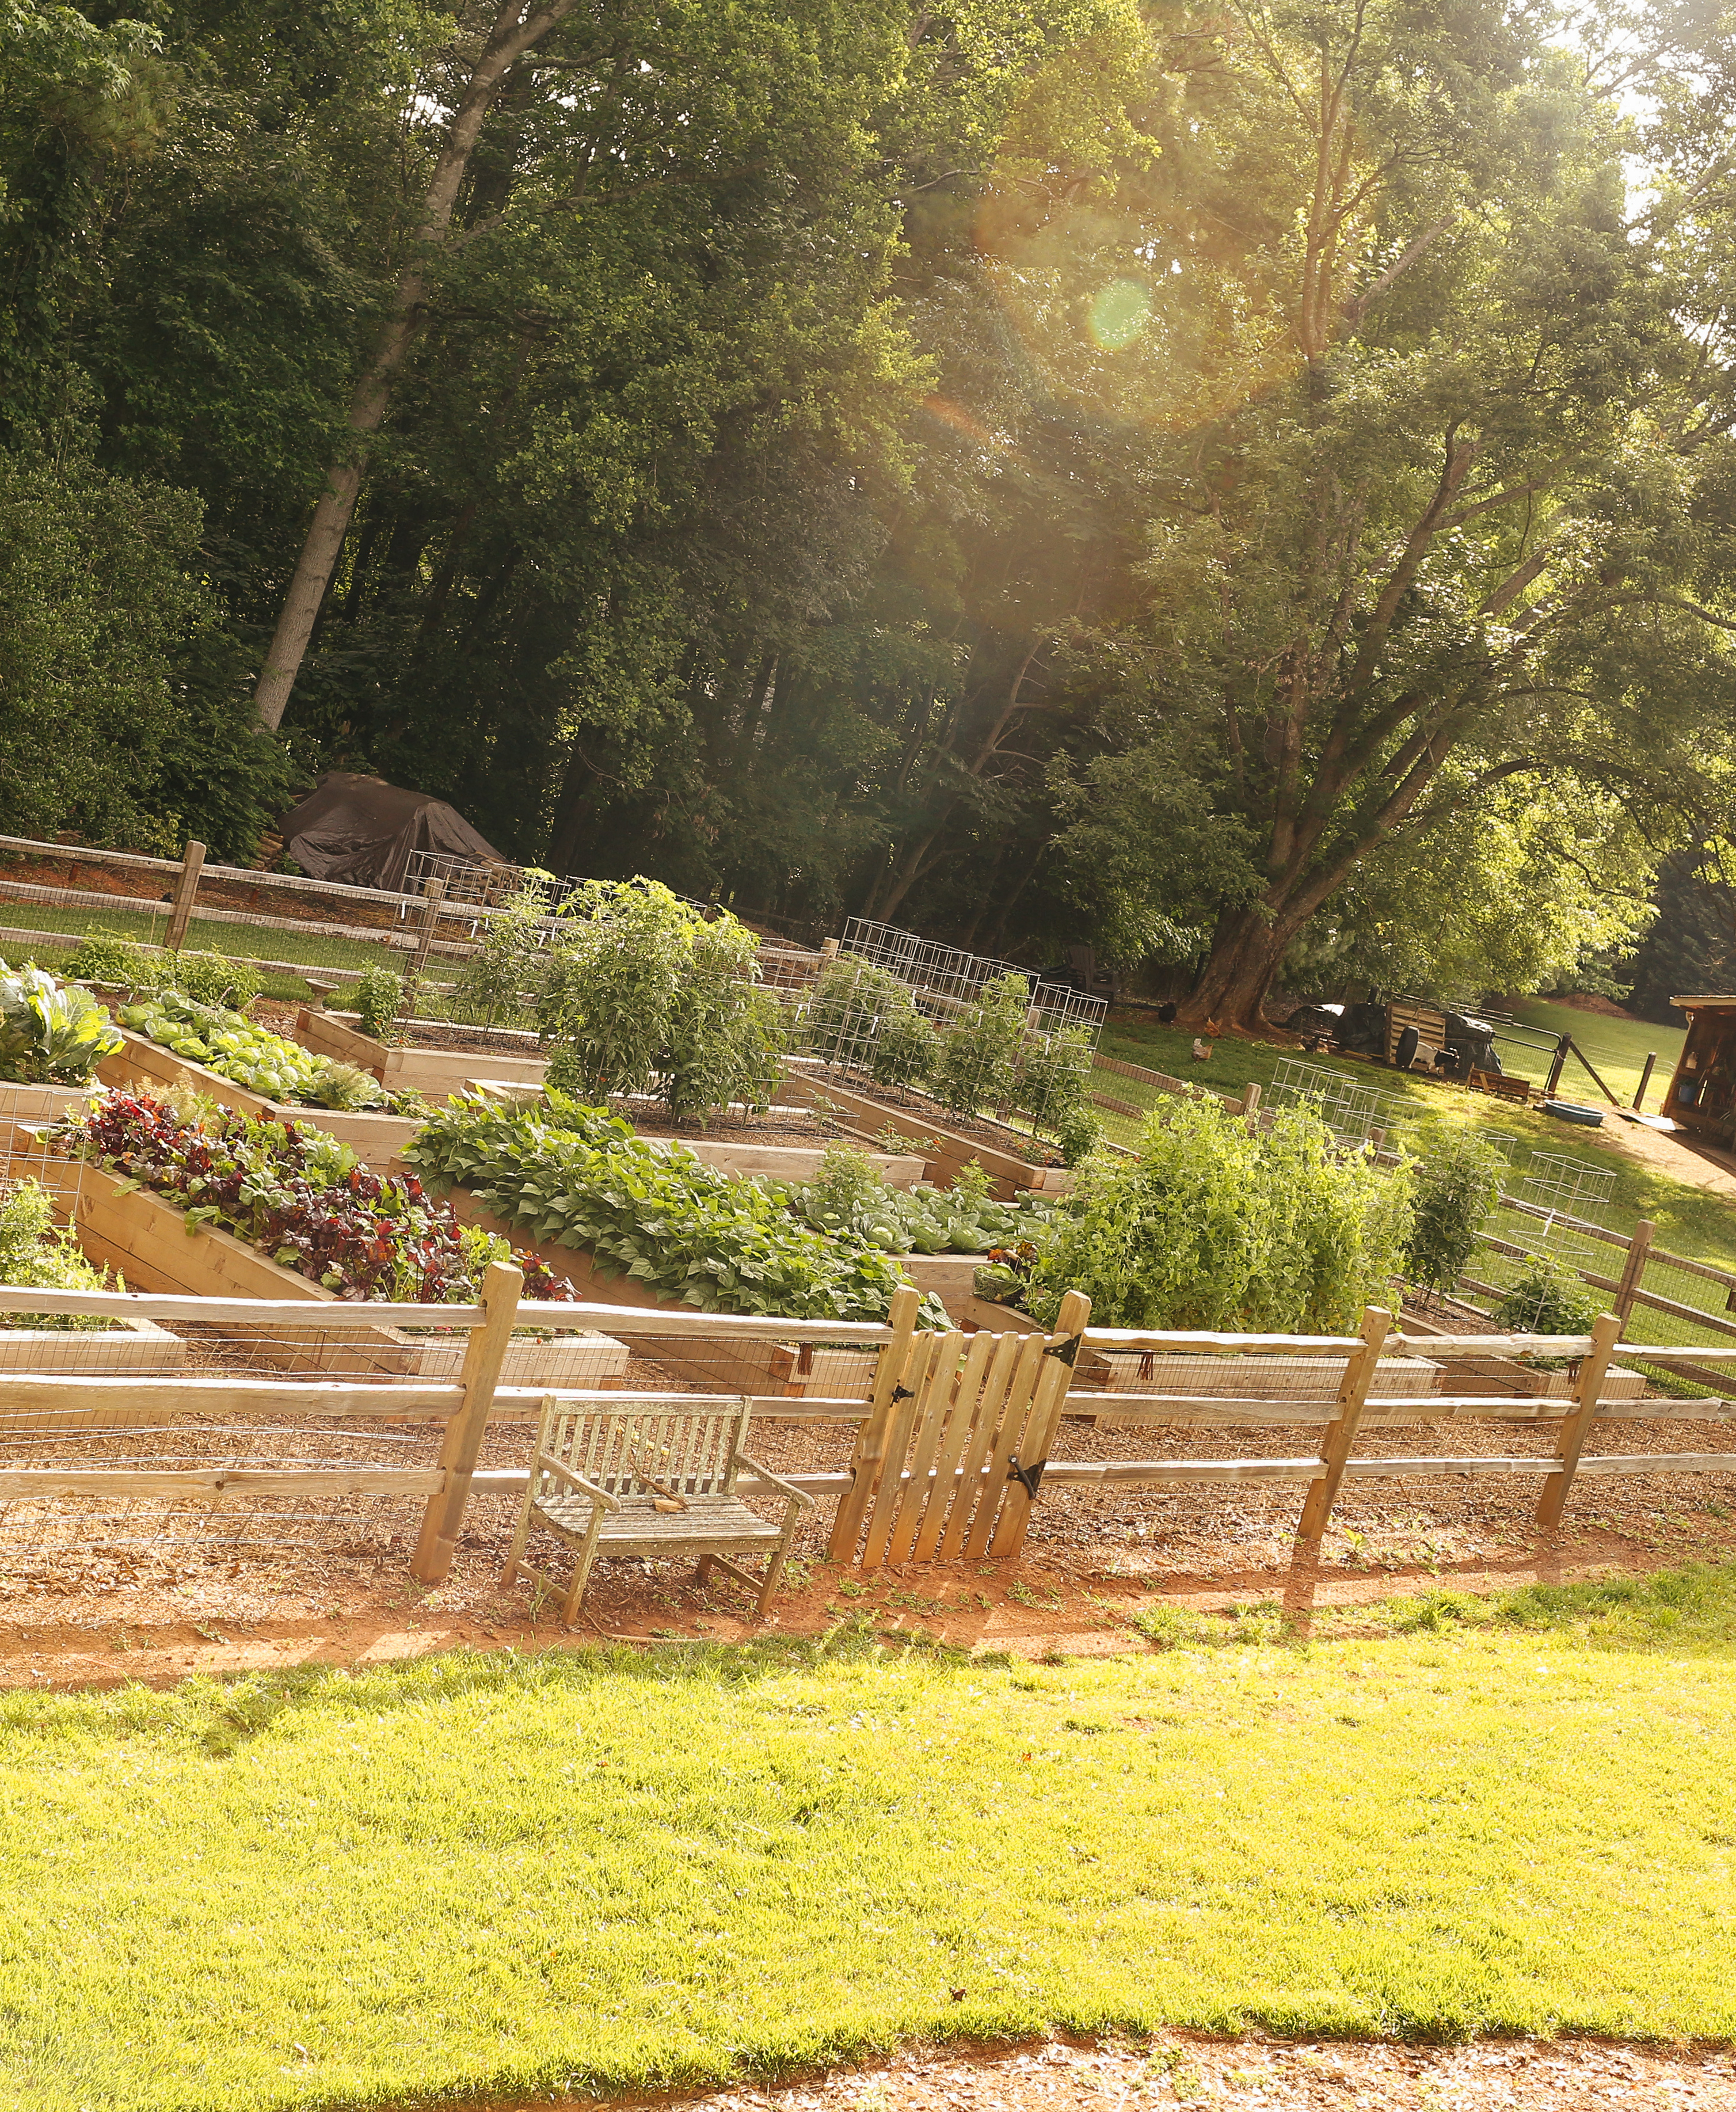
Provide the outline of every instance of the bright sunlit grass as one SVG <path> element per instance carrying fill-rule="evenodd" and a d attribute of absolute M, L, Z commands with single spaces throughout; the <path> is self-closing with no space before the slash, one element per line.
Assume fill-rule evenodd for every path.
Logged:
<path fill-rule="evenodd" d="M 1490 1612 L 1438 1601 L 1418 1632 L 1323 1643 L 1184 1646 L 1131 1659 L 1032 1667 L 851 1650 L 452 1658 L 349 1677 L 334 1671 L 80 1699 L 15 1698 L 0 1709 L 5 1914 L 0 1920 L 0 2067 L 7 2101 L 42 2109 L 305 2106 L 718 2078 L 884 2046 L 905 2032 L 1005 2034 L 1048 2023 L 1438 2035 L 1502 2031 L 1723 2037 L 1736 2030 L 1729 1755 L 1736 1745 L 1736 1576 L 1716 1570 L 1605 1596 L 1516 1599 Z"/>

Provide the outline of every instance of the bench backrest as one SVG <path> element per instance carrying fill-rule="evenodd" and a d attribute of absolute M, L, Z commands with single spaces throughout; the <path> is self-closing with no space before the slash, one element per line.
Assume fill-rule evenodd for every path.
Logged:
<path fill-rule="evenodd" d="M 752 1408 L 749 1397 L 713 1400 L 690 1396 L 628 1397 L 604 1409 L 589 1402 L 563 1407 L 557 1398 L 545 1409 L 533 1465 L 533 1486 L 538 1495 L 545 1492 L 540 1463 L 552 1459 L 616 1495 L 648 1493 L 647 1477 L 682 1495 L 733 1493 L 736 1477 L 735 1454 L 746 1441 Z"/>

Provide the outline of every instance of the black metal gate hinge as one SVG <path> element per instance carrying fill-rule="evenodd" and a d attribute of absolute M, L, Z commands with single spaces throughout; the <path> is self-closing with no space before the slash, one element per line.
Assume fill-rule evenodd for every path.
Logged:
<path fill-rule="evenodd" d="M 1083 1333 L 1072 1336 L 1048 1347 L 1043 1353 L 1047 1357 L 1053 1358 L 1070 1368 L 1075 1365 L 1083 1340 Z"/>
<path fill-rule="evenodd" d="M 1016 1481 L 1024 1487 L 1030 1498 L 1036 1499 L 1047 1463 L 1041 1460 L 1030 1468 L 1023 1467 L 1015 1455 L 1009 1459 L 1007 1477 L 1008 1482 Z"/>

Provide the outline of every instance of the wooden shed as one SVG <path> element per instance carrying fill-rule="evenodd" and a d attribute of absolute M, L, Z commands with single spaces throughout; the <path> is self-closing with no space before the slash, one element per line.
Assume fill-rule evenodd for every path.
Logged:
<path fill-rule="evenodd" d="M 1677 996 L 1670 1003 L 1682 1009 L 1687 1019 L 1686 1038 L 1661 1111 L 1688 1131 L 1727 1147 L 1736 1141 L 1736 995 Z"/>

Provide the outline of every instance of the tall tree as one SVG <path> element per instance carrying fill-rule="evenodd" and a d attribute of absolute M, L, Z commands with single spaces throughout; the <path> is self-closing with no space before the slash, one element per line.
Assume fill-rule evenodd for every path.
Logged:
<path fill-rule="evenodd" d="M 1115 690 L 1113 744 L 1082 763 L 1079 782 L 1102 810 L 1091 822 L 1137 844 L 1138 786 L 1155 761 L 1185 773 L 1197 808 L 1240 826 L 1247 863 L 1212 905 L 1211 945 L 1185 1017 L 1253 1022 L 1292 943 L 1367 862 L 1393 845 L 1447 842 L 1520 786 L 1572 781 L 1659 819 L 1688 800 L 1729 715 L 1731 381 L 1722 295 L 1695 267 L 1679 195 L 1630 220 L 1620 157 L 1633 141 L 1583 59 L 1545 41 L 1538 27 L 1492 5 L 1438 12 L 1393 4 L 1234 10 L 1214 32 L 1192 163 L 1154 265 L 1175 287 L 1167 315 L 1210 324 L 1222 357 L 1208 379 L 1220 402 L 1199 419 L 1159 380 L 1153 415 L 1185 430 L 1152 450 L 1147 492 L 1146 612 L 1101 648 Z M 1152 907 L 1171 881 L 1161 852 L 1147 863 Z M 1167 320 L 1160 303 L 1150 345 L 1161 351 Z"/>

